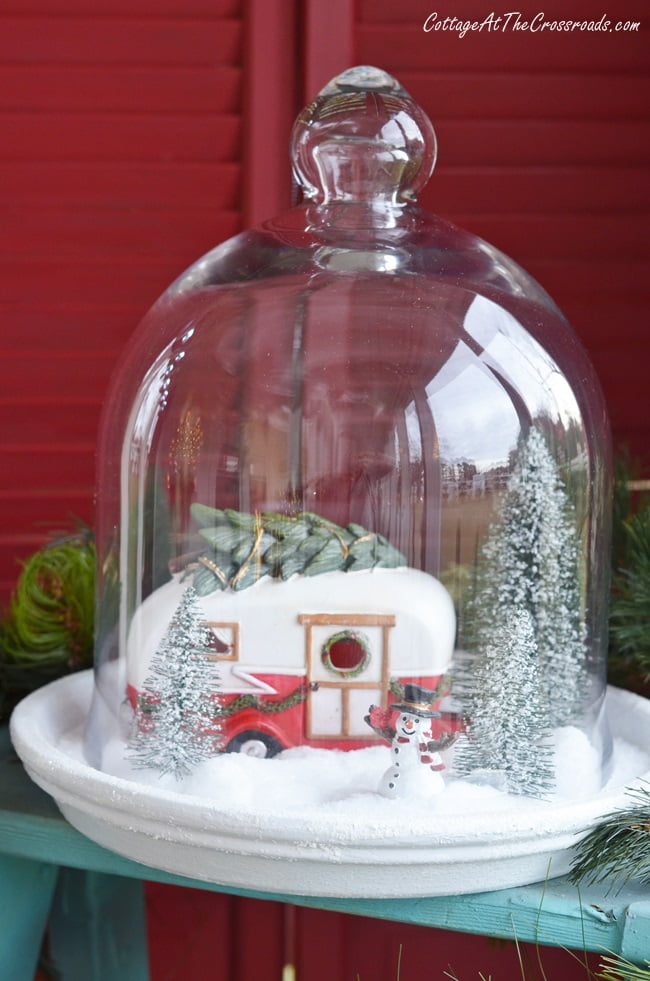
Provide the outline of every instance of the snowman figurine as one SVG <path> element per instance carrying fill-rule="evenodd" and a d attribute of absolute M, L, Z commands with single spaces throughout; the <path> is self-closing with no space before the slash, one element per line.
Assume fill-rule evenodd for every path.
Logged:
<path fill-rule="evenodd" d="M 399 713 L 394 725 L 390 724 L 391 712 L 382 710 L 379 706 L 372 705 L 365 720 L 372 729 L 391 743 L 391 764 L 382 777 L 379 787 L 379 793 L 390 798 L 430 798 L 444 790 L 444 781 L 441 773 L 445 768 L 439 752 L 451 746 L 457 737 L 457 733 L 446 733 L 433 740 L 427 726 L 430 719 L 440 717 L 440 713 L 430 708 L 435 693 L 414 684 L 408 683 L 404 685 L 404 696 L 402 702 L 390 705 L 388 710 L 395 710 Z"/>

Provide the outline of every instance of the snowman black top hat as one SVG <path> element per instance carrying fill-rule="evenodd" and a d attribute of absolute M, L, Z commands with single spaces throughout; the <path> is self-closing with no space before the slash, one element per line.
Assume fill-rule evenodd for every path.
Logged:
<path fill-rule="evenodd" d="M 424 718 L 429 718 L 440 717 L 441 713 L 432 709 L 431 704 L 436 694 L 435 692 L 411 683 L 404 684 L 404 694 L 402 702 L 398 704 L 391 704 L 389 708 Z"/>

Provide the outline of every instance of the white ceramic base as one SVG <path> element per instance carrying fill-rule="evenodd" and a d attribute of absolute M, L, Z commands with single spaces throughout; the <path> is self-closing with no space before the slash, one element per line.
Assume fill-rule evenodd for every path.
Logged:
<path fill-rule="evenodd" d="M 92 840 L 137 862 L 195 879 L 252 890 L 300 895 L 387 898 L 445 895 L 514 887 L 568 872 L 572 847 L 591 825 L 608 812 L 627 803 L 624 785 L 609 789 L 588 800 L 544 803 L 521 811 L 453 815 L 432 813 L 430 825 L 407 828 L 403 822 L 382 823 L 381 818 L 363 825 L 316 814 L 245 812 L 218 801 L 202 799 L 128 781 L 96 770 L 65 749 L 66 737 L 84 724 L 93 692 L 93 673 L 88 671 L 57 681 L 31 694 L 16 707 L 11 720 L 12 741 L 31 778 L 53 797 L 69 822 Z M 650 701 L 617 689 L 608 690 L 607 705 L 612 733 L 637 750 L 646 751 L 650 745 Z M 625 781 L 628 787 L 650 778 L 650 770 Z"/>

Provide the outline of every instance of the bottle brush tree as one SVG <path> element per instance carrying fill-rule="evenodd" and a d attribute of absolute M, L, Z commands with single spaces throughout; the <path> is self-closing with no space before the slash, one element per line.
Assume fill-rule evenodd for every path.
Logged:
<path fill-rule="evenodd" d="M 193 586 L 188 586 L 160 643 L 151 660 L 150 671 L 138 700 L 127 755 L 136 767 L 159 770 L 160 774 L 171 773 L 178 779 L 188 774 L 201 762 L 219 752 L 221 748 L 221 713 L 218 672 L 213 658 L 212 635 L 204 620 L 204 615 Z"/>
<path fill-rule="evenodd" d="M 469 654 L 460 665 L 454 688 L 478 740 L 479 729 L 493 750 L 480 751 L 476 745 L 462 765 L 468 769 L 470 758 L 485 769 L 502 769 L 503 755 L 494 748 L 514 738 L 528 744 L 533 756 L 543 751 L 539 740 L 554 727 L 570 724 L 579 713 L 586 684 L 586 631 L 579 570 L 579 541 L 574 510 L 554 459 L 541 432 L 533 427 L 520 444 L 517 460 L 498 511 L 479 552 L 475 580 L 467 605 L 462 645 Z M 513 735 L 500 705 L 518 703 L 529 722 Z M 494 729 L 503 729 L 488 736 L 486 723 L 492 712 Z M 513 769 L 508 788 L 514 792 L 519 779 Z M 522 792 L 531 792 L 527 777 L 522 776 Z M 540 790 L 548 783 L 546 774 L 541 779 Z"/>
<path fill-rule="evenodd" d="M 547 741 L 548 731 L 545 702 L 541 696 L 535 655 L 536 645 L 532 617 L 526 609 L 497 610 L 491 628 L 484 634 L 480 655 L 470 661 L 471 680 L 464 693 L 464 708 L 469 721 L 466 739 L 458 743 L 454 763 L 456 772 L 463 774 L 482 773 L 503 790 L 513 793 L 544 797 L 553 786 L 551 750 Z"/>

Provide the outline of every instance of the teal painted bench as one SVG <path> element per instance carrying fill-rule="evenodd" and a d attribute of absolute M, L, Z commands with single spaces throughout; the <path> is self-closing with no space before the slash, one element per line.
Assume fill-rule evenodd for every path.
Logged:
<path fill-rule="evenodd" d="M 650 957 L 650 896 L 647 889 L 634 885 L 609 895 L 594 886 L 579 890 L 562 877 L 543 884 L 470 895 L 413 899 L 407 906 L 402 900 L 338 899 L 259 893 L 218 886 L 166 873 L 132 862 L 100 847 L 76 831 L 62 818 L 53 800 L 31 782 L 12 749 L 5 726 L 0 731 L 0 978 L 10 981 L 33 981 L 42 938 L 47 927 L 50 953 L 65 981 L 148 981 L 143 880 L 155 881 L 415 924 L 571 948 L 618 953 L 637 964 Z"/>

